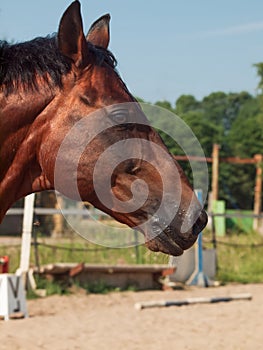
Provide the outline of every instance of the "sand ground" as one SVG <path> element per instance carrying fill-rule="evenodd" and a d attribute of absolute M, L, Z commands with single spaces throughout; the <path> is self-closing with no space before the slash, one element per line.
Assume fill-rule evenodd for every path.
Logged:
<path fill-rule="evenodd" d="M 231 285 L 214 288 L 190 288 L 168 292 L 158 291 L 112 293 L 105 295 L 86 295 L 82 290 L 68 296 L 55 296 L 34 300 L 27 301 L 30 318 L 6 321 L 0 321 L 0 350 L 28 349 L 69 350 L 78 349 L 88 350 L 99 349 L 131 350 L 190 349 L 217 349 L 232 350 L 263 349 L 263 285 Z M 252 301 L 234 301 L 226 303 L 208 304 L 198 304 L 178 307 L 174 306 L 170 307 L 147 309 L 139 311 L 134 308 L 135 302 L 150 300 L 169 300 L 182 299 L 190 297 L 217 297 L 228 296 L 237 293 L 251 293 L 253 297 Z"/>

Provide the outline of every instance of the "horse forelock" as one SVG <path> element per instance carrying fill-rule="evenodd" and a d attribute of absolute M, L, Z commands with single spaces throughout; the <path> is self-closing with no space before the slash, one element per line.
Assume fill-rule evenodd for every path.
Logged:
<path fill-rule="evenodd" d="M 44 38 L 40 37 L 26 42 L 15 44 L 10 44 L 5 41 L 0 41 L 0 89 L 7 96 L 22 88 L 24 90 L 37 91 L 39 88 L 39 80 L 44 81 L 50 88 L 57 87 L 62 88 L 62 77 L 71 71 L 72 67 L 72 63 L 70 59 L 60 53 L 58 49 L 56 34 Z M 88 43 L 89 50 L 92 56 L 92 64 L 97 65 L 101 65 L 105 63 L 114 69 L 118 63 L 111 52 L 100 47 Z"/>

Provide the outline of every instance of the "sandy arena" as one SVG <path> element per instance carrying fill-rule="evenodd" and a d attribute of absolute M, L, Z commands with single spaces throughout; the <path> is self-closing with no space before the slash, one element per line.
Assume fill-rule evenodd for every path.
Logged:
<path fill-rule="evenodd" d="M 157 291 L 135 292 L 112 293 L 105 295 L 86 295 L 83 291 L 67 296 L 54 296 L 46 298 L 28 301 L 29 318 L 25 319 L 5 321 L 0 321 L 0 350 L 7 350 L 24 349 L 28 350 L 44 349 L 65 350 L 69 349 L 102 350 L 132 350 L 191 349 L 236 350 L 261 349 L 263 342 L 262 322 L 263 316 L 263 285 L 231 285 L 215 288 L 209 288 L 205 289 L 193 288 L 168 292 Z M 234 301 L 226 303 L 208 304 L 198 304 L 178 307 L 174 306 L 170 307 L 147 309 L 139 311 L 134 308 L 134 302 L 150 300 L 167 300 L 182 299 L 190 297 L 218 297 L 227 296 L 238 293 L 251 293 L 253 297 L 252 301 Z"/>

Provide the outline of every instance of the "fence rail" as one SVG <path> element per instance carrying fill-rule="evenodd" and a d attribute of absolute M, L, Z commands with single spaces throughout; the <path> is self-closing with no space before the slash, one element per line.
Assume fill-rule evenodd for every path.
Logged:
<path fill-rule="evenodd" d="M 209 214 L 208 212 L 208 216 L 213 217 L 217 217 L 234 218 L 263 218 L 263 213 L 259 214 L 241 213 L 214 213 L 210 212 Z"/>
<path fill-rule="evenodd" d="M 77 209 L 73 208 L 63 209 L 63 214 L 61 210 L 62 209 L 50 208 L 45 208 L 35 207 L 34 210 L 34 214 L 39 215 L 53 215 L 58 214 L 73 215 L 88 216 L 92 216 L 93 214 L 87 209 Z M 7 211 L 6 215 L 23 215 L 25 209 L 21 208 L 12 208 Z M 101 212 L 99 212 L 105 215 L 107 215 Z"/>
<path fill-rule="evenodd" d="M 63 214 L 60 209 L 52 208 L 45 208 L 35 207 L 34 210 L 34 214 L 39 215 L 53 215 L 57 214 L 82 216 L 91 217 L 95 214 L 90 211 L 91 210 L 85 209 L 78 209 L 73 208 L 63 209 Z M 208 216 L 212 217 L 239 218 L 256 218 L 263 219 L 263 213 L 259 214 L 249 213 L 242 213 L 237 211 L 236 213 L 218 213 L 208 212 Z M 6 214 L 7 215 L 23 215 L 25 209 L 21 208 L 10 208 Z M 101 211 L 97 211 L 96 214 L 99 214 L 105 216 L 109 216 Z"/>

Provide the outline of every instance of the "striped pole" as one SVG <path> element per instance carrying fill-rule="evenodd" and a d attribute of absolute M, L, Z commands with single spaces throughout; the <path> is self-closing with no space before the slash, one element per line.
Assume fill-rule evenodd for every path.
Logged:
<path fill-rule="evenodd" d="M 248 300 L 248 301 L 252 300 L 252 295 L 249 293 L 245 293 L 243 294 L 237 294 L 228 296 L 218 297 L 202 297 L 190 298 L 179 300 L 173 300 L 167 301 L 163 300 L 155 301 L 149 301 L 139 302 L 135 303 L 135 309 L 140 310 L 148 308 L 159 307 L 180 306 L 196 304 L 217 303 L 224 302 L 237 301 L 244 300 Z"/>
<path fill-rule="evenodd" d="M 203 257 L 202 236 L 202 232 L 200 232 L 195 247 L 195 267 L 194 271 L 188 280 L 187 280 L 186 284 L 191 285 L 193 285 L 201 287 L 207 287 L 212 284 L 212 280 L 211 282 L 208 277 L 204 274 L 203 267 Z M 195 190 L 196 195 L 200 203 L 202 204 L 202 190 L 198 189 L 199 190 Z"/>

